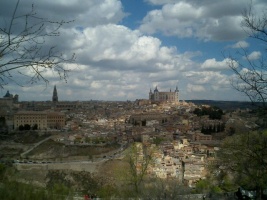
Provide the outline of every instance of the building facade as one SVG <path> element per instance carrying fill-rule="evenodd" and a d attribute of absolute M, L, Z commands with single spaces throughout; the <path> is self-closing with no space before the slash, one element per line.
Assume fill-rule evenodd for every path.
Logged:
<path fill-rule="evenodd" d="M 0 98 L 0 107 L 1 107 L 0 109 L 6 106 L 10 108 L 13 108 L 14 104 L 17 104 L 19 100 L 19 96 L 17 94 L 15 95 L 10 94 L 8 90 L 5 95 L 4 94 L 3 98 Z"/>
<path fill-rule="evenodd" d="M 65 115 L 66 114 L 59 112 L 51 112 L 33 111 L 20 111 L 14 114 L 14 130 L 19 129 L 20 126 L 30 125 L 30 127 L 33 127 L 37 125 L 37 129 L 41 130 L 52 129 L 62 129 L 65 125 L 65 120 L 66 122 Z"/>
<path fill-rule="evenodd" d="M 19 102 L 19 95 L 16 94 L 14 95 L 7 91 L 3 98 L 0 98 L 0 133 L 3 132 L 8 132 L 13 130 L 13 114 L 18 110 L 20 105 Z"/>
<path fill-rule="evenodd" d="M 176 88 L 172 93 L 171 88 L 169 92 L 159 92 L 158 88 L 157 87 L 153 90 L 155 91 L 153 93 L 150 88 L 149 96 L 149 100 L 151 100 L 153 102 L 179 102 L 179 91 L 177 86 Z"/>
<path fill-rule="evenodd" d="M 65 115 L 66 114 L 59 112 L 47 112 L 47 127 L 51 129 L 62 129 L 65 125 L 65 120 L 66 122 Z"/>
<path fill-rule="evenodd" d="M 36 125 L 37 125 L 37 129 L 38 129 L 42 130 L 47 129 L 47 116 L 46 112 L 30 111 L 20 111 L 14 114 L 14 127 L 15 131 L 17 128 L 18 130 L 21 125 L 23 126 L 27 124 L 31 126 L 32 127 Z"/>
<path fill-rule="evenodd" d="M 160 114 L 156 112 L 155 113 L 151 113 L 145 114 L 146 113 L 139 114 L 135 114 L 131 115 L 129 119 L 129 123 L 130 123 L 135 126 L 148 126 L 153 123 L 161 124 L 165 123 L 169 121 L 169 115 L 165 114 Z"/>

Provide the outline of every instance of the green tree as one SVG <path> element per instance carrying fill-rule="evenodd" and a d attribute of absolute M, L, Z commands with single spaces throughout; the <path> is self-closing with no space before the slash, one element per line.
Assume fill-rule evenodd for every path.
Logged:
<path fill-rule="evenodd" d="M 19 200 L 23 199 L 27 200 L 34 199 L 40 199 L 59 200 L 72 199 L 73 193 L 71 189 L 63 184 L 63 183 L 58 184 L 54 183 L 52 187 L 46 187 L 48 188 L 40 187 L 36 186 L 30 183 L 21 183 L 15 180 L 18 174 L 17 175 L 17 171 L 10 163 L 9 165 L 5 164 L 0 164 L 0 199 L 7 200 Z"/>
<path fill-rule="evenodd" d="M 129 193 L 130 197 L 137 196 L 141 195 L 140 194 L 140 190 L 144 181 L 146 174 L 147 176 L 147 171 L 150 164 L 152 164 L 153 158 L 152 153 L 153 155 L 154 150 L 143 146 L 141 143 L 133 143 L 128 149 L 125 158 L 126 163 L 127 163 L 124 170 L 123 169 L 123 173 L 121 169 L 122 177 L 123 181 L 128 185 L 132 186 L 133 189 L 130 188 Z"/>
<path fill-rule="evenodd" d="M 210 119 L 221 119 L 223 114 L 224 114 L 222 110 L 219 108 L 215 106 L 213 107 L 208 107 L 204 106 L 200 108 L 197 108 L 192 112 L 198 116 L 208 115 Z"/>
<path fill-rule="evenodd" d="M 0 188 L 0 199 L 9 200 L 19 200 L 23 199 L 24 200 L 36 199 L 40 199 L 59 200 L 72 199 L 73 195 L 70 189 L 62 185 L 55 185 L 55 187 L 54 188 L 50 190 L 46 190 L 45 188 L 38 187 L 31 184 L 20 183 L 15 181 L 7 181 L 2 184 Z"/>
<path fill-rule="evenodd" d="M 32 127 L 28 124 L 25 124 L 24 126 L 24 130 L 30 130 L 31 128 Z"/>
<path fill-rule="evenodd" d="M 161 144 L 161 141 L 162 143 L 165 139 L 160 137 L 157 137 L 153 138 L 153 143 L 157 145 L 157 146 Z"/>
<path fill-rule="evenodd" d="M 218 153 L 218 158 L 220 162 L 221 167 L 219 167 L 220 171 L 226 173 L 230 173 L 233 178 L 233 183 L 234 183 L 247 189 L 253 189 L 257 191 L 257 198 L 260 199 L 262 198 L 263 190 L 267 188 L 267 132 L 258 132 L 256 131 L 243 134 L 235 134 L 232 136 L 228 137 L 224 140 Z"/>
<path fill-rule="evenodd" d="M 181 198 L 180 195 L 184 195 L 189 194 L 193 191 L 190 188 L 185 186 L 176 179 L 168 179 L 154 178 L 150 178 L 145 181 L 144 187 L 141 188 L 140 194 L 140 198 L 143 199 L 161 199 L 176 200 Z"/>
<path fill-rule="evenodd" d="M 36 124 L 34 124 L 32 128 L 32 130 L 37 130 L 38 129 L 38 125 Z"/>
<path fill-rule="evenodd" d="M 0 182 L 4 180 L 5 176 L 6 169 L 6 165 L 2 164 L 0 164 Z"/>
<path fill-rule="evenodd" d="M 19 128 L 20 131 L 23 131 L 24 130 L 24 126 L 22 125 L 20 125 Z"/>
<path fill-rule="evenodd" d="M 43 75 L 45 71 L 50 70 L 58 74 L 60 78 L 66 79 L 68 70 L 62 65 L 65 63 L 74 61 L 75 56 L 73 55 L 69 58 L 57 51 L 55 45 L 47 48 L 46 44 L 46 40 L 51 37 L 60 36 L 59 31 L 62 26 L 71 22 L 65 21 L 53 21 L 37 16 L 33 5 L 31 11 L 23 14 L 18 12 L 20 0 L 16 1 L 13 12 L 8 20 L 0 26 L 0 88 L 12 81 L 20 85 L 21 85 L 15 77 L 22 75 L 23 78 L 28 77 L 30 82 L 34 83 L 41 80 L 47 83 L 48 79 Z"/>
<path fill-rule="evenodd" d="M 204 179 L 202 180 L 200 180 L 196 183 L 195 190 L 196 193 L 206 193 L 210 192 L 212 186 L 210 182 L 208 180 Z"/>

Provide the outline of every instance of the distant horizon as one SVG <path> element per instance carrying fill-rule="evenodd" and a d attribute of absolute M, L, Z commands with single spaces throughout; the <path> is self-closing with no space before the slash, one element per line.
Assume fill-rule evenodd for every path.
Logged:
<path fill-rule="evenodd" d="M 52 101 L 53 90 L 54 86 L 46 87 L 42 90 L 38 92 L 35 92 L 40 95 L 33 94 L 29 95 L 27 94 L 34 86 L 32 87 L 21 87 L 21 91 L 17 86 L 16 90 L 19 92 L 13 92 L 13 91 L 6 88 L 2 88 L 0 93 L 2 97 L 6 94 L 7 90 L 8 91 L 13 95 L 18 94 L 19 96 L 19 101 L 34 101 L 39 102 Z M 146 98 L 142 98 L 122 99 L 96 99 L 88 98 L 88 99 L 83 96 L 83 99 L 77 100 L 69 98 L 73 95 L 64 95 L 63 88 L 62 90 L 60 86 L 57 86 L 58 96 L 59 101 L 92 101 L 90 100 L 97 101 L 134 101 L 138 99 L 148 99 L 150 88 L 147 92 Z M 250 101 L 247 96 L 235 90 L 235 94 L 240 98 L 236 99 L 213 99 L 199 98 L 195 98 L 189 99 L 191 98 L 184 99 L 180 99 L 183 95 L 182 92 L 184 91 L 179 88 L 179 97 L 179 101 L 184 101 L 201 100 L 206 101 L 204 100 L 211 101 L 224 101 L 245 102 L 250 102 Z M 159 87 L 159 91 L 165 92 L 164 91 L 168 92 L 171 89 L 167 90 L 164 90 Z M 67 98 L 62 99 L 62 96 Z M 31 98 L 33 99 L 28 99 Z M 42 98 L 44 99 L 39 99 Z M 47 100 L 42 100 L 45 99 Z"/>
<path fill-rule="evenodd" d="M 128 100 L 101 100 L 91 99 L 89 100 L 58 100 L 58 102 L 88 102 L 92 101 L 109 102 L 126 102 L 128 101 L 133 102 L 137 100 L 147 100 L 149 99 L 144 99 Z M 239 102 L 250 103 L 254 103 L 250 101 L 234 100 L 220 100 L 204 99 L 188 99 L 186 100 L 179 100 L 179 102 L 184 101 L 210 101 L 227 102 Z M 18 101 L 21 102 L 52 102 L 52 100 L 24 100 L 22 101 Z M 256 103 L 262 103 L 260 102 L 253 102 Z M 170 101 L 169 103 L 171 103 Z"/>

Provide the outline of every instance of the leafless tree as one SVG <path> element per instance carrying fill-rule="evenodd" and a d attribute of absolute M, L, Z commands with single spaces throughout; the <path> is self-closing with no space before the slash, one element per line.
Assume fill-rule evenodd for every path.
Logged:
<path fill-rule="evenodd" d="M 253 103 L 260 102 L 263 108 L 266 108 L 267 94 L 267 70 L 266 55 L 262 55 L 260 59 L 255 60 L 251 59 L 247 50 L 241 47 L 242 50 L 237 52 L 237 57 L 233 56 L 233 54 L 227 56 L 229 61 L 228 64 L 231 70 L 235 73 L 236 77 L 232 79 L 232 85 L 236 90 L 241 92 L 245 94 Z M 250 36 L 249 37 L 254 39 L 262 43 L 260 44 L 266 46 L 267 42 L 267 11 L 263 12 L 261 16 L 259 17 L 256 16 L 253 11 L 253 5 L 251 4 L 243 13 L 243 20 L 241 25 L 246 33 Z M 245 60 L 245 62 L 240 61 L 240 58 Z"/>
<path fill-rule="evenodd" d="M 38 17 L 35 11 L 34 5 L 32 5 L 31 11 L 25 14 L 19 14 L 19 8 L 20 0 L 17 0 L 11 17 L 9 21 L 4 21 L 0 27 L 0 87 L 3 87 L 12 81 L 21 86 L 23 86 L 16 76 L 21 75 L 30 83 L 34 83 L 38 81 L 43 81 L 48 84 L 49 79 L 43 74 L 50 70 L 58 74 L 59 77 L 66 80 L 68 71 L 64 66 L 64 64 L 75 60 L 75 54 L 68 57 L 57 51 L 56 46 L 51 46 L 47 47 L 47 41 L 49 38 L 59 36 L 60 34 L 59 30 L 64 25 L 70 23 L 70 21 L 53 21 L 40 17 Z"/>
<path fill-rule="evenodd" d="M 127 161 L 129 165 L 129 169 L 128 173 L 129 183 L 133 185 L 135 193 L 138 194 L 140 189 L 140 185 L 143 181 L 147 172 L 147 170 L 152 161 L 152 155 L 153 151 L 149 151 L 145 148 L 144 148 L 142 144 L 136 143 L 131 146 L 129 153 L 127 156 Z"/>

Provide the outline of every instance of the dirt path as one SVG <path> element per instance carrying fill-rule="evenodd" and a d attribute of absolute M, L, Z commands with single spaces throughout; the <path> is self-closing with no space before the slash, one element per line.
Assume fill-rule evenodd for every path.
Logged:
<path fill-rule="evenodd" d="M 42 140 L 37 143 L 34 144 L 33 147 L 32 147 L 26 151 L 25 152 L 21 153 L 21 157 L 23 157 L 35 148 L 39 146 L 41 144 L 52 138 L 54 136 L 49 136 L 51 137 L 48 137 Z"/>

